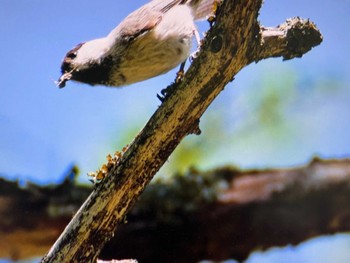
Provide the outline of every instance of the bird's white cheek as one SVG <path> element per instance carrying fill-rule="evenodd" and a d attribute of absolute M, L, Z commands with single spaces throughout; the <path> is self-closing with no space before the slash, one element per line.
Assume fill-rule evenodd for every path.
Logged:
<path fill-rule="evenodd" d="M 108 55 L 110 51 L 113 46 L 113 42 L 106 38 L 99 38 L 101 39 L 97 39 L 90 41 L 86 42 L 78 51 L 77 56 L 74 61 L 74 65 L 84 68 L 85 67 L 92 63 L 99 63 Z"/>

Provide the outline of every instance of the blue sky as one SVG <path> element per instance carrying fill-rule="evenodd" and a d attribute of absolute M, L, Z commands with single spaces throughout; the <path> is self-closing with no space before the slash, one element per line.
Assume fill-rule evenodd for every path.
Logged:
<path fill-rule="evenodd" d="M 0 172 L 9 178 L 32 179 L 41 182 L 53 182 L 60 178 L 70 164 L 75 163 L 82 169 L 82 181 L 86 172 L 97 169 L 107 154 L 123 147 L 126 142 L 121 139 L 130 130 L 139 131 L 160 104 L 155 95 L 174 79 L 174 71 L 154 79 L 119 89 L 89 86 L 70 82 L 65 89 L 57 89 L 54 82 L 59 76 L 59 67 L 64 54 L 77 43 L 106 35 L 130 12 L 147 1 L 128 1 L 127 5 L 119 1 L 31 1 L 21 0 L 17 1 L 1 0 L 0 21 L 0 55 L 3 62 L 0 66 Z M 269 26 L 277 25 L 288 17 L 301 16 L 315 21 L 324 35 L 324 42 L 301 59 L 285 62 L 278 59 L 268 60 L 245 68 L 211 106 L 202 121 L 209 123 L 211 114 L 218 112 L 232 130 L 232 136 L 239 134 L 240 123 L 254 118 L 256 114 L 249 106 L 252 93 L 263 94 L 263 90 L 259 85 L 264 77 L 273 79 L 275 75 L 294 73 L 295 78 L 293 83 L 301 89 L 307 89 L 308 85 L 331 79 L 337 81 L 342 88 L 331 92 L 327 101 L 314 90 L 308 94 L 301 92 L 288 110 L 291 121 L 305 131 L 295 133 L 285 146 L 283 138 L 270 137 L 268 130 L 261 129 L 239 140 L 234 137 L 228 138 L 231 142 L 226 149 L 220 148 L 215 156 L 209 156 L 203 168 L 234 162 L 244 167 L 292 165 L 302 163 L 315 154 L 327 157 L 350 156 L 349 124 L 346 120 L 350 111 L 347 105 L 350 97 L 344 86 L 349 86 L 349 50 L 350 42 L 348 33 L 350 2 L 346 0 L 298 1 L 293 2 L 272 0 L 265 2 L 260 18 L 262 24 Z M 254 145 L 261 143 L 265 145 L 263 151 Z M 283 83 L 277 81 L 274 85 L 283 87 Z M 299 142 L 305 147 L 295 147 Z M 203 139 L 207 135 L 203 129 Z"/>
<path fill-rule="evenodd" d="M 138 132 L 161 103 L 155 95 L 173 80 L 175 71 L 156 78 L 120 89 L 97 87 L 68 82 L 67 88 L 59 90 L 53 82 L 59 77 L 59 67 L 64 54 L 77 43 L 107 35 L 127 14 L 147 1 L 113 1 L 109 0 L 87 1 L 0 0 L 0 56 L 2 60 L 0 67 L 0 175 L 23 181 L 30 179 L 41 183 L 56 182 L 73 162 L 81 168 L 81 180 L 86 181 L 86 172 L 96 170 L 107 154 L 121 148 L 129 141 L 124 139 Z M 350 22 L 350 0 L 314 0 L 306 1 L 266 0 L 261 12 L 260 20 L 263 25 L 274 26 L 290 17 L 299 16 L 314 20 L 324 35 L 324 42 L 301 59 L 285 62 L 280 59 L 271 59 L 245 68 L 217 99 L 202 118 L 202 135 L 186 138 L 184 144 L 191 140 L 195 143 L 204 143 L 207 150 L 203 160 L 193 164 L 206 168 L 227 164 L 235 164 L 245 167 L 290 166 L 304 163 L 314 155 L 325 157 L 350 157 L 350 48 L 349 26 Z M 286 248 L 281 257 L 292 262 L 323 262 L 316 255 L 327 258 L 318 251 L 325 251 L 332 246 L 322 239 L 314 249 L 312 242 L 300 249 Z M 260 98 L 278 94 L 281 90 L 282 106 L 276 105 L 270 113 L 279 123 L 272 128 L 261 123 Z M 333 240 L 331 244 L 337 248 L 348 247 L 349 239 L 341 237 Z M 266 262 L 282 262 L 273 257 L 280 252 L 275 250 Z M 336 253 L 345 257 L 337 262 L 348 262 L 349 254 Z M 259 256 L 257 261 L 254 254 L 249 262 L 265 262 Z M 222 120 L 223 126 L 212 125 L 218 119 Z M 309 251 L 317 251 L 311 259 Z M 171 165 L 173 158 L 166 164 L 172 169 Z"/>
<path fill-rule="evenodd" d="M 54 82 L 59 76 L 60 63 L 65 53 L 79 42 L 104 36 L 112 29 L 130 12 L 147 1 L 129 1 L 127 5 L 117 1 L 27 1 L 23 0 L 15 1 L 1 0 L 0 22 L 0 55 L 3 61 L 0 66 L 1 77 L 0 82 L 0 172 L 10 178 L 33 179 L 43 182 L 53 182 L 60 178 L 70 164 L 75 163 L 81 168 L 83 181 L 85 173 L 96 169 L 104 160 L 106 154 L 121 148 L 129 141 L 121 141 L 120 137 L 128 130 L 140 130 L 160 103 L 155 95 L 174 79 L 174 71 L 154 79 L 119 89 L 90 86 L 71 82 L 63 89 L 56 88 Z M 348 60 L 350 41 L 345 33 L 349 20 L 350 2 L 345 0 L 301 1 L 292 2 L 272 0 L 265 3 L 260 16 L 261 23 L 267 26 L 277 25 L 288 17 L 301 16 L 315 21 L 324 35 L 324 42 L 301 59 L 285 62 L 278 59 L 272 59 L 247 67 L 237 76 L 236 81 L 228 86 L 210 108 L 208 115 L 214 112 L 220 112 L 227 123 L 239 123 L 238 118 L 251 118 L 249 109 L 245 114 L 236 115 L 250 105 L 249 98 L 245 99 L 250 92 L 262 92 L 260 85 L 262 75 L 287 74 L 292 71 L 297 77 L 297 82 L 313 83 L 331 78 L 341 81 L 341 85 L 348 84 L 349 64 Z M 317 139 L 326 142 L 321 145 L 306 145 L 304 151 L 296 152 L 291 149 L 272 156 L 281 145 L 274 142 L 275 148 L 263 134 L 258 132 L 245 140 L 241 144 L 233 143 L 229 149 L 230 155 L 221 149 L 222 157 L 212 158 L 206 163 L 212 166 L 233 162 L 246 167 L 284 165 L 291 165 L 305 161 L 314 154 L 320 154 L 326 156 L 338 156 L 349 155 L 350 143 L 345 132 L 349 132 L 349 125 L 344 121 L 350 108 L 345 105 L 349 95 L 342 90 L 337 99 L 332 97 L 328 108 L 318 98 L 313 98 L 316 105 L 313 113 L 296 119 L 302 122 L 313 123 L 313 128 L 325 134 Z M 263 147 L 269 151 L 262 153 L 254 148 L 258 137 L 269 146 Z M 333 111 L 330 123 L 324 121 L 322 111 Z M 293 106 L 302 105 L 310 110 L 309 100 L 303 98 Z M 332 137 L 327 130 L 326 124 L 333 128 L 336 136 Z M 333 107 L 338 104 L 341 99 L 341 109 Z M 317 92 L 313 92 L 310 96 L 317 97 Z M 289 156 L 291 153 L 299 158 Z"/>

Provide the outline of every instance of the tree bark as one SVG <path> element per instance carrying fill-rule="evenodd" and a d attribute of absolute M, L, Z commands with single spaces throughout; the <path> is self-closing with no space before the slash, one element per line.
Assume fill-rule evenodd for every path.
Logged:
<path fill-rule="evenodd" d="M 127 213 L 143 190 L 176 147 L 185 136 L 192 133 L 199 133 L 199 119 L 211 103 L 216 97 L 241 69 L 251 63 L 269 57 L 282 56 L 286 59 L 300 56 L 322 41 L 321 35 L 313 23 L 297 18 L 291 20 L 286 23 L 290 26 L 281 26 L 275 29 L 278 34 L 272 34 L 272 30 L 261 28 L 257 20 L 262 1 L 251 0 L 247 1 L 240 0 L 236 1 L 224 1 L 218 12 L 215 24 L 206 37 L 200 54 L 194 61 L 181 82 L 165 100 L 127 149 L 123 152 L 118 160 L 110 160 L 103 168 L 106 176 L 85 202 L 48 253 L 40 262 L 94 262 L 98 256 L 105 243 L 113 237 L 116 229 L 123 221 Z"/>

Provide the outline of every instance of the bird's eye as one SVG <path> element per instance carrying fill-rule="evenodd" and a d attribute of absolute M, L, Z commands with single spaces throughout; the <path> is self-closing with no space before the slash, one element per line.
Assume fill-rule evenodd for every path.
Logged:
<path fill-rule="evenodd" d="M 69 58 L 73 59 L 77 56 L 77 52 L 71 52 L 67 54 L 66 57 Z"/>
<path fill-rule="evenodd" d="M 72 49 L 66 54 L 66 58 L 73 59 L 77 57 L 78 49 L 79 51 L 80 47 L 84 44 L 84 42 L 77 45 L 77 46 Z"/>

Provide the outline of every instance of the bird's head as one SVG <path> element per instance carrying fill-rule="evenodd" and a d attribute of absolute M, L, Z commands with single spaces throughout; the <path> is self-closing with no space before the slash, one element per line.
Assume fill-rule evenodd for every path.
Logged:
<path fill-rule="evenodd" d="M 57 82 L 57 86 L 61 88 L 65 87 L 66 82 L 70 80 L 91 84 L 91 85 L 98 84 L 102 84 L 108 72 L 108 69 L 106 69 L 103 62 L 108 55 L 109 51 L 111 50 L 111 46 L 106 38 L 101 38 L 90 41 L 81 43 L 76 46 L 67 53 L 64 58 L 61 65 L 61 71 L 62 75 Z"/>

